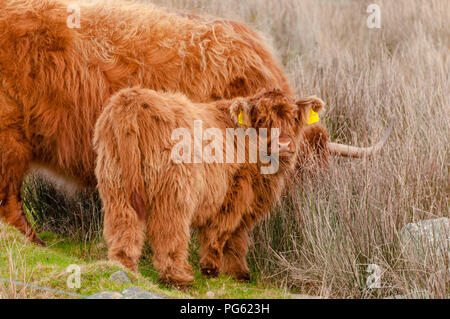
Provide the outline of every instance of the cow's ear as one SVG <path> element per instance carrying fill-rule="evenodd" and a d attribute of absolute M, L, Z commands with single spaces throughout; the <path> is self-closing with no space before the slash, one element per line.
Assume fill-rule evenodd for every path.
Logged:
<path fill-rule="evenodd" d="M 298 117 L 300 121 L 306 124 L 311 124 L 318 121 L 318 117 L 317 113 L 323 109 L 325 103 L 318 97 L 313 95 L 297 100 L 296 103 L 299 109 L 298 113 Z M 311 116 L 317 116 L 317 119 L 312 119 Z"/>
<path fill-rule="evenodd" d="M 243 98 L 238 98 L 232 102 L 230 109 L 231 118 L 236 126 L 246 128 L 251 127 L 251 117 L 250 106 L 247 100 Z"/>

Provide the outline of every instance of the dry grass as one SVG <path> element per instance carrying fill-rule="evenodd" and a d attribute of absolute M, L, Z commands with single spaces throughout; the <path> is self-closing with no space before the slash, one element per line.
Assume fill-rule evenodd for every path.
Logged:
<path fill-rule="evenodd" d="M 155 0 L 156 4 L 210 14 L 246 22 L 267 35 L 275 47 L 292 83 L 299 95 L 316 94 L 327 102 L 327 110 L 323 117 L 334 141 L 367 146 L 380 138 L 391 116 L 397 117 L 395 129 L 384 151 L 371 160 L 333 159 L 328 172 L 316 175 L 307 169 L 299 177 L 303 182 L 291 192 L 280 209 L 255 230 L 251 261 L 254 273 L 263 280 L 307 294 L 346 298 L 372 298 L 398 294 L 416 297 L 425 290 L 429 297 L 446 298 L 450 296 L 449 262 L 415 263 L 402 254 L 399 244 L 399 230 L 409 222 L 449 215 L 450 69 L 449 51 L 450 35 L 450 2 L 446 0 L 412 1 L 376 0 L 381 7 L 382 29 L 369 29 L 366 25 L 368 1 L 350 0 L 229 0 L 225 1 L 195 0 Z M 367 289 L 367 264 L 377 264 L 383 271 L 381 289 Z"/>
<path fill-rule="evenodd" d="M 25 182 L 25 186 L 23 190 L 24 196 L 24 205 L 28 213 L 27 216 L 31 223 L 38 226 L 40 232 L 50 232 L 76 240 L 88 242 L 97 240 L 101 238 L 103 223 L 101 211 L 101 202 L 98 192 L 92 192 L 88 190 L 79 192 L 74 196 L 69 196 L 63 191 L 57 189 L 51 184 L 46 182 L 45 178 L 39 175 L 31 175 Z"/>
<path fill-rule="evenodd" d="M 327 102 L 327 112 L 323 117 L 334 141 L 367 145 L 380 138 L 391 115 L 397 118 L 395 130 L 384 152 L 370 161 L 334 159 L 328 173 L 316 176 L 305 171 L 301 189 L 296 189 L 277 214 L 262 224 L 254 233 L 255 246 L 252 261 L 255 270 L 262 273 L 263 277 L 309 294 L 318 294 L 326 297 L 363 298 L 402 294 L 413 297 L 425 289 L 432 298 L 450 297 L 449 263 L 420 265 L 402 257 L 398 241 L 398 231 L 409 222 L 449 215 L 450 54 L 450 2 L 445 0 L 415 1 L 303 0 L 299 1 L 255 0 L 204 1 L 200 0 L 157 0 L 157 4 L 207 13 L 247 22 L 270 37 L 290 78 L 299 95 L 316 94 Z M 383 270 L 381 289 L 367 289 L 367 263 L 380 265 Z M 382 29 L 369 29 L 366 25 L 368 3 L 381 5 Z"/>

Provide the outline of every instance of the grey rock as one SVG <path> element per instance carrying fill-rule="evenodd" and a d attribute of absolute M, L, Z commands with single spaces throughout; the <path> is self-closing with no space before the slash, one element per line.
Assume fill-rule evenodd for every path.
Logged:
<path fill-rule="evenodd" d="M 168 299 L 161 295 L 152 292 L 146 291 L 136 287 L 131 287 L 122 291 L 122 293 L 111 291 L 105 291 L 97 293 L 87 297 L 86 299 Z"/>
<path fill-rule="evenodd" d="M 142 290 L 139 288 L 135 287 L 131 287 L 122 291 L 123 298 L 126 299 L 165 299 L 167 298 L 163 296 L 152 292 Z"/>
<path fill-rule="evenodd" d="M 113 282 L 120 285 L 124 284 L 131 283 L 131 279 L 129 277 L 124 271 L 120 270 L 118 271 L 117 271 L 112 274 L 109 279 Z"/>
<path fill-rule="evenodd" d="M 408 223 L 400 232 L 400 240 L 405 253 L 410 258 L 415 261 L 423 263 L 428 263 L 431 258 L 439 261 L 443 261 L 447 258 L 450 258 L 450 219 L 444 217 L 442 218 L 425 220 L 415 223 Z"/>
<path fill-rule="evenodd" d="M 104 292 L 99 292 L 87 297 L 86 299 L 123 299 L 123 297 L 121 293 L 112 291 L 102 291 Z"/>

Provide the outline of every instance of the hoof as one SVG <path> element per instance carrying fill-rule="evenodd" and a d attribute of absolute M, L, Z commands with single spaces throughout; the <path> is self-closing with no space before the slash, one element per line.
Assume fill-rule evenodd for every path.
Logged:
<path fill-rule="evenodd" d="M 35 235 L 34 235 L 29 238 L 31 242 L 38 245 L 42 247 L 46 247 L 46 246 L 45 242 L 40 239 Z"/>
<path fill-rule="evenodd" d="M 218 277 L 219 273 L 218 269 L 214 268 L 202 268 L 201 270 L 203 275 L 208 278 L 214 278 Z"/>
<path fill-rule="evenodd" d="M 248 273 L 242 273 L 238 274 L 235 274 L 235 277 L 237 281 L 242 282 L 250 282 L 250 274 Z"/>
<path fill-rule="evenodd" d="M 187 293 L 191 290 L 192 286 L 192 283 L 187 283 L 189 284 L 172 284 L 171 287 L 179 291 Z"/>
<path fill-rule="evenodd" d="M 192 287 L 192 282 L 178 282 L 171 280 L 160 278 L 158 279 L 158 283 L 168 288 L 172 288 L 183 292 L 189 292 L 189 291 Z"/>
<path fill-rule="evenodd" d="M 138 273 L 138 266 L 137 262 L 133 260 L 129 257 L 123 252 L 122 251 L 114 255 L 109 255 L 109 260 L 120 263 L 122 265 L 134 273 Z"/>

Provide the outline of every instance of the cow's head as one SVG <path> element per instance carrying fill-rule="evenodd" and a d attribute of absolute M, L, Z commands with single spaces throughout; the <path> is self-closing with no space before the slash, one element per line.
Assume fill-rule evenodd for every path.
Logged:
<path fill-rule="evenodd" d="M 295 101 L 290 95 L 286 94 L 280 90 L 263 91 L 252 97 L 236 99 L 231 107 L 231 115 L 236 125 L 246 128 L 267 128 L 270 133 L 270 128 L 279 128 L 280 134 L 277 144 L 279 155 L 282 160 L 291 160 L 297 152 L 300 156 L 297 160 L 297 165 L 300 166 L 306 161 L 300 157 L 308 157 L 316 153 L 324 162 L 322 166 L 326 166 L 327 158 L 328 154 L 351 157 L 368 157 L 379 151 L 386 143 L 392 131 L 395 119 L 393 118 L 382 139 L 376 145 L 369 147 L 355 147 L 343 144 L 330 142 L 328 139 L 328 134 L 324 127 L 318 124 L 308 125 L 310 113 L 315 114 L 311 110 L 317 113 L 323 108 L 324 102 L 316 96 L 311 96 Z M 272 142 L 269 136 L 269 144 Z"/>
<path fill-rule="evenodd" d="M 312 96 L 302 99 L 296 101 L 289 95 L 280 90 L 276 89 L 275 90 L 263 91 L 252 97 L 246 98 L 238 98 L 231 106 L 231 115 L 236 125 L 246 129 L 252 127 L 256 129 L 267 128 L 268 142 L 269 148 L 275 150 L 282 161 L 294 159 L 298 149 L 298 142 L 300 141 L 302 129 L 307 126 L 310 110 L 319 111 L 323 106 L 323 102 L 318 97 Z M 279 134 L 278 139 L 271 137 L 271 128 L 279 128 Z M 273 143 L 276 143 L 275 147 L 271 148 Z"/>

